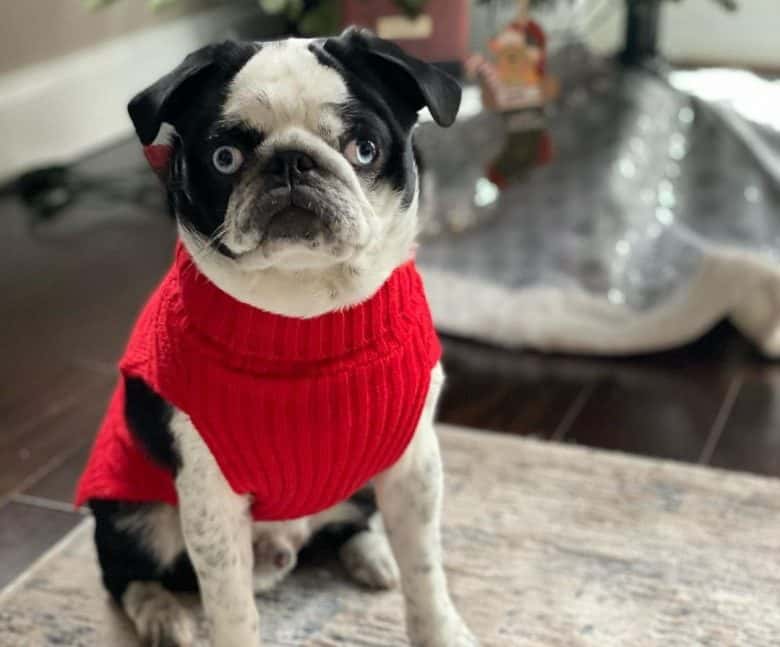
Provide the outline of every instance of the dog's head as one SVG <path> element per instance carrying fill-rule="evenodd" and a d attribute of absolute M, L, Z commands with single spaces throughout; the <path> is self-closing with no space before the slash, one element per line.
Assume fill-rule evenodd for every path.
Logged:
<path fill-rule="evenodd" d="M 181 65 L 130 101 L 129 112 L 150 161 L 165 180 L 184 241 L 203 272 L 235 284 L 239 276 L 264 272 L 323 273 L 337 267 L 354 275 L 378 266 L 385 275 L 408 256 L 416 231 L 418 182 L 411 135 L 420 109 L 427 107 L 440 126 L 453 123 L 460 103 L 460 88 L 456 81 L 438 69 L 409 56 L 393 44 L 362 30 L 350 29 L 338 37 L 313 40 L 290 39 L 271 42 L 226 42 L 206 47 L 188 56 Z"/>

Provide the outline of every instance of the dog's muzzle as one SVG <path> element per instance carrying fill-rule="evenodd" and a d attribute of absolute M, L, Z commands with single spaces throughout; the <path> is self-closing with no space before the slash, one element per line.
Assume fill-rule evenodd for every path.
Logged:
<path fill-rule="evenodd" d="M 315 159 L 303 151 L 296 150 L 276 151 L 266 164 L 264 171 L 264 195 L 256 202 L 250 223 L 260 233 L 262 241 L 314 241 L 321 237 L 330 238 L 334 232 L 335 216 L 324 200 L 323 189 L 326 181 L 322 176 Z"/>

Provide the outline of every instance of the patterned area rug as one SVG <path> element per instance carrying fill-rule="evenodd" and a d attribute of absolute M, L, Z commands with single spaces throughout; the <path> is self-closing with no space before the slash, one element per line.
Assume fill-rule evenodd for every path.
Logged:
<path fill-rule="evenodd" d="M 518 438 L 446 428 L 441 431 L 448 477 L 444 535 L 447 567 L 456 601 L 485 646 L 619 647 L 717 645 L 776 646 L 780 632 L 780 481 Z M 127 624 L 110 604 L 100 585 L 90 536 L 91 522 L 85 522 L 0 596 L 0 647 L 74 646 L 127 647 L 135 645 Z M 302 568 L 273 594 L 258 599 L 268 647 L 359 645 L 363 647 L 405 646 L 399 593 L 367 593 L 354 588 L 336 565 Z"/>

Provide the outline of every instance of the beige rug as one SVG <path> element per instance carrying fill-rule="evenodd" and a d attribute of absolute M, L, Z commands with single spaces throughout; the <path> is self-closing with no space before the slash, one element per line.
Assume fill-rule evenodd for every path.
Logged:
<path fill-rule="evenodd" d="M 452 591 L 462 612 L 486 646 L 626 647 L 711 645 L 760 647 L 780 644 L 780 481 L 491 434 L 442 429 L 448 480 L 444 537 Z M 74 646 L 127 647 L 135 644 L 123 619 L 114 610 L 100 586 L 90 537 L 91 525 L 87 521 L 0 596 L 0 647 Z M 259 599 L 267 645 L 274 647 L 354 645 L 364 647 L 404 646 L 399 594 L 359 592 L 335 566 L 300 570 L 275 593 Z"/>

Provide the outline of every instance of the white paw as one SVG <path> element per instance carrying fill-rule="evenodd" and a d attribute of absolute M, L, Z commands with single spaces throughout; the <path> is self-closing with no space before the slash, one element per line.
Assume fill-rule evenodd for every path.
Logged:
<path fill-rule="evenodd" d="M 445 619 L 441 619 L 437 622 L 428 617 L 424 618 L 416 616 L 412 613 L 408 618 L 408 629 L 410 644 L 414 647 L 479 647 L 479 642 L 459 616 L 455 613 L 447 615 Z"/>
<path fill-rule="evenodd" d="M 143 582 L 135 582 L 130 584 L 123 598 L 125 610 L 133 623 L 142 642 L 150 647 L 192 647 L 195 643 L 195 625 L 193 617 L 178 601 L 175 596 L 157 583 Z"/>
<path fill-rule="evenodd" d="M 368 587 L 378 589 L 388 589 L 395 588 L 399 581 L 399 570 L 386 537 L 382 531 L 361 531 L 349 539 L 342 547 L 340 551 L 340 557 L 344 566 L 352 578 L 358 582 Z"/>
<path fill-rule="evenodd" d="M 253 548 L 254 555 L 253 566 L 253 587 L 255 595 L 266 592 L 277 586 L 295 567 L 297 563 L 297 553 L 294 545 L 287 537 L 280 535 L 264 534 L 254 541 Z"/>

